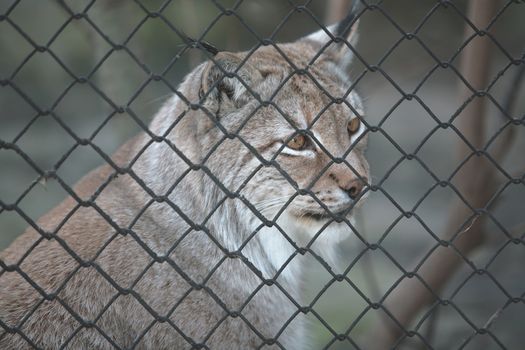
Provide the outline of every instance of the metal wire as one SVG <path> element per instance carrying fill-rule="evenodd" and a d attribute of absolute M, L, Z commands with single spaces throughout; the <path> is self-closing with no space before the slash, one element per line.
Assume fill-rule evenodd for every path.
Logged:
<path fill-rule="evenodd" d="M 477 28 L 453 1 L 436 1 L 412 32 L 405 32 L 382 6 L 382 2 L 360 1 L 361 7 L 354 20 L 369 12 L 378 12 L 399 32 L 400 37 L 374 65 L 369 63 L 343 38 L 331 38 L 343 41 L 365 67 L 364 71 L 356 77 L 343 98 L 331 96 L 309 71 L 310 66 L 320 57 L 329 44 L 322 48 L 305 69 L 297 68 L 276 43 L 275 36 L 294 13 L 300 12 L 307 15 L 321 28 L 327 29 L 309 7 L 310 1 L 300 5 L 288 0 L 290 10 L 268 38 L 261 38 L 238 13 L 242 0 L 227 8 L 217 0 L 209 0 L 219 12 L 199 38 L 191 39 L 162 13 L 173 1 L 167 0 L 155 11 L 151 11 L 139 0 L 133 1 L 142 11 L 143 17 L 121 44 L 114 43 L 92 19 L 89 12 L 96 1 L 91 0 L 80 13 L 73 11 L 64 0 L 59 2 L 69 16 L 45 45 L 40 46 L 10 17 L 22 0 L 16 0 L 0 17 L 0 21 L 9 25 L 33 48 L 8 77 L 0 79 L 0 87 L 10 87 L 35 111 L 35 115 L 11 141 L 0 140 L 0 150 L 12 150 L 39 175 L 13 203 L 0 202 L 0 213 L 14 211 L 41 235 L 16 264 L 8 265 L 0 259 L 0 277 L 7 272 L 16 272 L 40 294 L 42 300 L 13 328 L 0 319 L 0 326 L 5 332 L 0 335 L 0 340 L 8 334 L 16 333 L 35 349 L 40 347 L 22 331 L 24 325 L 44 301 L 55 300 L 71 314 L 80 325 L 59 347 L 65 349 L 79 331 L 87 327 L 95 328 L 114 348 L 121 348 L 96 324 L 120 295 L 130 295 L 151 314 L 153 320 L 134 341 L 132 348 L 136 347 L 152 327 L 159 323 L 167 323 L 194 348 L 209 349 L 205 342 L 228 317 L 239 317 L 262 341 L 261 346 L 274 344 L 283 348 L 277 339 L 299 313 L 310 314 L 322 324 L 333 338 L 324 347 L 329 349 L 336 341 L 346 340 L 356 349 L 362 349 L 350 334 L 369 310 L 382 310 L 405 333 L 393 347 L 399 346 L 407 338 L 417 338 L 428 348 L 433 348 L 420 330 L 423 324 L 441 304 L 451 306 L 472 330 L 471 336 L 464 340 L 461 348 L 466 347 L 476 334 L 488 334 L 501 349 L 507 348 L 490 329 L 490 324 L 482 328 L 477 327 L 454 301 L 454 297 L 473 276 L 480 274 L 488 276 L 508 299 L 503 308 L 507 308 L 512 303 L 524 303 L 524 295 L 515 296 L 505 290 L 488 268 L 508 244 L 524 245 L 523 236 L 516 238 L 487 210 L 473 207 L 450 181 L 471 157 L 483 155 L 508 181 L 492 196 L 493 203 L 509 184 L 525 184 L 524 177 L 516 178 L 509 174 L 487 150 L 496 138 L 510 125 L 525 125 L 524 118 L 515 118 L 492 94 L 492 87 L 510 67 L 525 64 L 524 56 L 515 59 L 488 30 L 513 5 L 524 5 L 521 1 L 507 0 L 486 29 Z M 299 247 L 283 228 L 274 221 L 266 219 L 240 192 L 262 166 L 273 166 L 297 191 L 275 217 L 279 217 L 297 195 L 308 195 L 330 214 L 330 211 L 309 187 L 300 189 L 296 182 L 282 169 L 275 159 L 265 160 L 253 146 L 238 134 L 261 107 L 272 106 L 293 126 L 290 118 L 273 99 L 294 74 L 307 76 L 331 101 L 316 115 L 313 125 L 332 104 L 345 104 L 367 126 L 367 133 L 380 133 L 400 153 L 400 157 L 378 182 L 367 186 L 362 195 L 369 191 L 382 193 L 400 212 L 376 243 L 370 243 L 347 218 L 334 215 L 305 247 Z M 208 95 L 202 96 L 200 104 L 192 104 L 165 76 L 188 49 L 199 48 L 212 61 L 219 50 L 203 39 L 224 16 L 233 16 L 258 42 L 248 53 L 235 72 L 227 72 L 217 65 L 226 74 L 239 80 L 260 104 L 232 135 L 202 103 Z M 161 81 L 190 108 L 201 110 L 223 133 L 222 139 L 211 148 L 201 164 L 195 164 L 166 137 L 185 115 L 181 114 L 163 135 L 155 135 L 130 107 L 151 81 Z M 473 213 L 465 222 L 464 227 L 480 215 L 487 215 L 509 239 L 482 268 L 475 265 L 459 250 L 454 248 L 454 240 L 465 228 L 461 226 L 451 240 L 443 241 L 415 211 L 434 189 L 441 186 L 449 188 Z M 78 20 L 84 20 L 111 48 L 85 76 L 79 76 L 54 52 L 52 45 L 69 24 Z M 17 83 L 15 78 L 35 54 L 47 52 L 72 80 L 48 109 L 42 109 Z M 93 268 L 118 291 L 92 321 L 85 321 L 59 295 L 69 281 L 83 266 Z M 127 47 L 132 37 L 151 18 L 158 18 L 185 43 L 182 48 L 158 75 Z M 165 256 L 159 256 L 134 232 L 133 226 L 143 213 L 155 202 L 167 203 L 190 227 L 169 249 Z M 85 261 L 57 233 L 76 211 L 83 207 L 94 208 L 116 231 L 89 261 Z M 43 240 L 55 240 L 78 264 L 55 292 L 49 294 L 19 267 Z M 44 230 L 20 208 L 20 203 L 37 184 L 46 179 L 53 179 L 76 201 L 76 205 L 53 231 Z M 79 137 L 55 109 L 76 85 L 87 85 L 114 109 L 87 138 Z M 262 222 L 237 251 L 230 252 L 206 229 L 206 223 L 227 198 L 240 200 Z M 188 170 L 176 180 L 166 194 L 159 196 L 131 168 L 152 143 L 163 141 L 188 165 Z M 19 140 L 36 121 L 44 117 L 53 119 L 76 143 L 59 158 L 50 171 L 43 169 L 18 146 Z M 459 72 L 454 62 L 471 40 L 479 36 L 486 36 L 508 60 L 508 64 L 498 72 L 485 90 L 476 90 Z M 168 196 L 191 170 L 201 170 L 215 182 L 225 196 L 200 224 L 193 222 Z M 151 258 L 151 262 L 128 288 L 123 288 L 94 261 L 120 234 L 132 237 Z M 164 315 L 160 315 L 133 289 L 154 263 L 168 263 L 191 287 L 179 301 Z M 113 172 L 89 199 L 81 199 L 57 172 L 79 146 L 88 146 L 110 165 Z M 112 54 L 118 51 L 124 51 L 148 77 L 123 106 L 119 105 L 92 82 L 92 78 Z M 262 100 L 237 73 L 259 47 L 271 45 L 292 68 L 292 73 L 284 79 L 269 100 Z M 125 167 L 118 166 L 93 140 L 115 115 L 127 113 L 150 139 Z M 262 287 L 275 286 L 298 308 L 273 339 L 267 339 L 241 313 Z M 237 191 L 229 191 L 204 163 L 225 141 L 231 138 L 241 141 L 261 163 Z M 419 35 L 421 28 L 442 6 L 451 9 L 475 31 L 447 61 L 441 60 Z M 445 245 L 451 246 L 473 270 L 446 300 L 433 290 L 417 272 L 436 248 Z M 128 227 L 122 227 L 95 202 L 103 191 L 118 175 L 128 175 L 144 189 L 151 199 Z M 230 310 L 224 302 L 206 283 L 225 260 L 233 257 L 239 258 L 263 281 L 237 310 Z M 170 317 L 192 290 L 206 291 L 226 314 L 199 344 L 182 331 Z M 417 94 L 422 87 L 438 69 L 446 69 L 455 74 L 471 91 L 471 97 L 460 106 L 446 122 L 442 122 L 432 110 Z M 195 281 L 169 257 L 191 230 L 204 231 L 225 255 L 199 284 Z M 346 99 L 368 72 L 377 72 L 402 96 L 376 125 L 371 125 Z M 435 241 L 434 245 L 412 271 L 407 270 L 381 244 L 402 218 L 414 218 Z M 311 247 L 325 228 L 336 220 L 344 222 L 351 228 L 365 247 L 340 275 L 335 272 Z M 276 227 L 295 250 L 272 279 L 268 279 L 242 254 L 242 250 L 267 224 Z M 295 257 L 307 253 L 315 257 L 331 277 L 308 305 L 301 305 L 277 279 Z M 437 300 L 413 329 L 406 329 L 383 304 L 403 278 L 417 278 Z M 382 127 L 393 112 L 404 101 L 416 101 L 436 123 L 412 153 L 406 152 Z M 483 149 L 476 149 L 454 124 L 456 118 L 475 97 L 487 97 L 508 121 L 492 135 Z M 343 333 L 338 333 L 313 307 L 333 283 L 345 281 L 368 305 Z M 364 254 L 375 250 L 381 251 L 402 274 L 378 301 L 374 301 L 347 276 Z M 421 148 L 439 129 L 450 129 L 471 148 L 472 154 L 461 162 L 447 178 L 440 178 L 419 155 Z M 434 61 L 433 66 L 412 91 L 405 91 L 381 66 L 404 41 L 415 41 Z M 404 160 L 415 160 L 435 182 L 408 212 L 383 188 L 384 183 Z M 333 157 L 310 130 L 295 130 L 307 133 L 331 160 L 314 179 L 313 184 L 335 163 L 343 163 L 360 175 L 345 159 L 352 147 L 340 158 Z"/>

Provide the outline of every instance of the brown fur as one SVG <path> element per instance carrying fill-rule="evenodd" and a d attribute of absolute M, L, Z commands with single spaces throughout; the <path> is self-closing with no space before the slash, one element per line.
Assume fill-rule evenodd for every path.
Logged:
<path fill-rule="evenodd" d="M 294 70 L 275 47 L 261 47 L 250 57 L 236 73 L 263 100 L 271 100 L 276 106 L 260 107 L 258 100 L 235 78 L 223 78 L 222 71 L 209 61 L 197 67 L 179 88 L 188 100 L 197 103 L 208 93 L 201 109 L 194 110 L 176 97 L 169 101 L 153 120 L 150 130 L 167 141 L 150 143 L 150 137 L 143 133 L 125 144 L 113 157 L 115 164 L 129 171 L 117 176 L 112 166 L 105 165 L 85 176 L 74 188 L 76 195 L 92 205 L 83 206 L 70 197 L 38 221 L 41 230 L 51 234 L 46 238 L 31 227 L 0 255 L 4 263 L 15 270 L 0 273 L 0 319 L 11 332 L 0 329 L 0 349 L 26 349 L 32 343 L 41 348 L 108 349 L 113 347 L 147 349 L 185 349 L 201 343 L 212 349 L 245 349 L 262 347 L 267 340 L 267 348 L 301 348 L 305 347 L 304 316 L 299 310 L 301 285 L 297 276 L 301 269 L 301 257 L 294 258 L 282 273 L 276 273 L 282 263 L 278 257 L 295 255 L 295 246 L 307 245 L 324 221 L 317 223 L 311 214 L 326 213 L 319 201 L 333 211 L 350 204 L 344 193 L 350 186 L 368 180 L 368 166 L 363 155 L 366 139 L 352 141 L 345 128 L 353 113 L 345 104 L 331 104 L 330 98 L 319 87 L 338 97 L 345 95 L 344 67 L 337 67 L 342 48 L 335 44 L 313 64 L 309 64 L 323 43 L 310 38 L 278 47 L 299 68 L 307 68 L 314 80 L 307 75 L 291 75 Z M 308 156 L 288 154 L 283 145 L 295 130 L 291 123 L 299 128 L 307 128 L 322 138 L 322 147 L 312 140 L 314 152 Z M 226 70 L 234 72 L 247 53 L 219 54 L 214 60 Z M 275 228 L 265 226 L 249 207 L 249 202 L 290 235 L 293 245 Z M 357 95 L 351 91 L 348 100 L 362 113 Z M 240 136 L 231 140 L 216 126 L 217 120 L 226 131 Z M 262 205 L 284 196 L 289 198 L 272 207 Z M 191 169 L 187 161 L 205 166 L 215 178 L 201 168 Z M 308 189 L 313 194 L 297 196 L 295 187 Z M 228 198 L 216 181 L 238 197 Z M 332 156 L 345 158 L 346 163 L 332 163 Z M 279 213 L 290 197 L 289 208 Z M 188 221 L 205 227 L 201 231 Z M 278 282 L 265 284 L 266 277 Z M 271 163 L 261 164 L 262 157 Z M 260 159 L 251 151 L 257 149 Z"/>

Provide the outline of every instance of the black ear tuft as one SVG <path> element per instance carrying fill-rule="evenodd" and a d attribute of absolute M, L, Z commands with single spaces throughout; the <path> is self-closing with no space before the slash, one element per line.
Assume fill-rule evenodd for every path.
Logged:
<path fill-rule="evenodd" d="M 205 41 L 201 40 L 196 40 L 188 36 L 184 31 L 180 30 L 178 32 L 179 35 L 185 43 L 187 45 L 190 47 L 203 49 L 205 50 L 213 56 L 217 55 L 220 51 L 216 47 L 209 43 Z"/>
<path fill-rule="evenodd" d="M 358 34 L 357 36 L 357 31 L 359 20 L 359 12 L 358 14 L 360 0 L 354 0 L 353 6 L 346 17 L 338 23 L 319 30 L 299 40 L 305 40 L 312 44 L 319 50 L 324 49 L 325 51 L 341 68 L 346 69 L 353 57 L 353 51 L 346 43 L 334 39 L 339 38 L 343 38 L 352 46 L 356 45 Z M 328 46 L 326 50 L 324 46 Z"/>
<path fill-rule="evenodd" d="M 359 6 L 359 0 L 354 0 L 352 7 L 350 11 L 344 19 L 337 23 L 335 32 L 335 36 L 345 38 L 349 36 L 356 21 L 356 16 Z"/>

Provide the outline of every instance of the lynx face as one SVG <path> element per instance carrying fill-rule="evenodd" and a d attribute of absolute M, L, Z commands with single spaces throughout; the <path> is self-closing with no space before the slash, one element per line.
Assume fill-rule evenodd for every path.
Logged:
<path fill-rule="evenodd" d="M 256 53 L 252 59 L 259 61 L 252 65 L 268 70 L 263 71 L 266 78 L 256 85 L 256 90 L 263 100 L 271 100 L 273 104 L 255 111 L 247 107 L 244 114 L 251 115 L 247 120 L 236 113 L 225 115 L 221 122 L 229 131 L 236 132 L 244 121 L 246 125 L 240 129 L 239 136 L 254 149 L 241 147 L 238 154 L 243 154 L 240 174 L 233 180 L 238 187 L 255 171 L 255 175 L 249 181 L 243 193 L 264 214 L 272 218 L 288 203 L 286 214 L 303 223 L 322 223 L 330 219 L 333 214 L 347 216 L 360 196 L 368 177 L 368 167 L 363 155 L 366 139 L 363 134 L 365 128 L 364 124 L 345 103 L 336 103 L 315 84 L 314 79 L 336 99 L 344 96 L 348 85 L 330 61 L 318 62 L 310 69 L 311 76 L 293 74 L 293 70 L 288 68 L 274 49 L 267 49 Z M 359 115 L 363 113 L 358 96 L 353 92 L 345 99 Z M 300 59 L 294 45 L 284 51 L 288 57 L 294 57 L 296 66 L 303 67 L 308 63 Z M 256 168 L 262 164 L 253 151 L 268 161 L 273 161 L 273 165 Z M 297 189 L 305 189 L 304 194 L 297 194 Z"/>
<path fill-rule="evenodd" d="M 360 99 L 351 85 L 347 72 L 352 52 L 346 43 L 334 43 L 323 30 L 292 43 L 264 46 L 253 51 L 241 53 L 220 53 L 211 60 L 195 69 L 181 86 L 182 93 L 194 102 L 193 109 L 186 106 L 185 113 L 170 133 L 171 142 L 191 161 L 206 166 L 214 178 L 207 173 L 199 191 L 207 197 L 200 217 L 190 217 L 197 222 L 203 222 L 207 216 L 218 220 L 217 231 L 223 232 L 223 242 L 231 249 L 238 249 L 246 237 L 237 237 L 228 230 L 230 223 L 227 218 L 235 211 L 239 222 L 244 223 L 250 233 L 258 230 L 264 247 L 280 245 L 275 239 L 285 233 L 305 246 L 319 231 L 323 231 L 323 241 L 332 244 L 347 236 L 351 231 L 348 221 L 366 193 L 369 176 L 369 168 L 363 154 L 366 146 L 366 128 L 362 118 L 364 114 Z M 350 43 L 356 42 L 355 25 L 345 35 Z M 262 227 L 264 219 L 276 223 L 279 229 Z M 223 188 L 237 194 L 239 198 L 226 198 Z M 188 188 L 197 186 L 188 179 Z M 163 129 L 157 124 L 157 132 Z"/>
<path fill-rule="evenodd" d="M 361 119 L 364 114 L 360 99 L 351 86 L 346 70 L 351 50 L 344 44 L 331 44 L 320 56 L 318 52 L 329 39 L 327 35 L 320 32 L 290 44 L 262 47 L 251 53 L 231 54 L 220 54 L 204 69 L 201 93 L 213 89 L 208 95 L 205 105 L 217 118 L 224 130 L 220 130 L 211 118 L 203 118 L 203 149 L 210 150 L 219 144 L 207 161 L 230 191 L 242 189 L 240 193 L 269 220 L 276 219 L 286 230 L 311 237 L 330 221 L 330 228 L 339 227 L 340 231 L 350 232 L 347 223 L 337 223 L 351 217 L 353 210 L 363 197 L 369 177 L 369 168 L 363 154 L 366 146 L 366 127 Z M 225 78 L 217 84 L 216 76 L 223 76 L 216 65 L 221 65 L 225 71 L 234 72 L 241 78 Z M 238 135 L 237 138 L 225 140 L 225 132 Z M 355 37 L 355 27 L 348 39 Z"/>

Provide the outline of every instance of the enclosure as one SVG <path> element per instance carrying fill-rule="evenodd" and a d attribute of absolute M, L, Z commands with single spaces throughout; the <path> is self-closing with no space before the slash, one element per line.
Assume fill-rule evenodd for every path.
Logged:
<path fill-rule="evenodd" d="M 523 269 L 525 262 L 525 88 L 523 83 L 525 66 L 525 2 L 518 0 L 358 0 L 359 37 L 350 71 L 354 89 L 364 98 L 368 143 L 367 155 L 372 175 L 368 197 L 357 214 L 356 233 L 340 245 L 340 266 L 333 266 L 310 255 L 304 306 L 311 322 L 312 349 L 522 349 L 525 342 L 525 275 Z M 110 161 L 111 154 L 131 136 L 147 130 L 152 117 L 168 97 L 175 93 L 185 74 L 212 56 L 209 46 L 222 51 L 244 51 L 254 47 L 288 42 L 340 20 L 352 5 L 352 1 L 290 0 L 58 0 L 54 1 L 4 0 L 0 2 L 0 250 L 4 249 L 29 226 L 38 227 L 37 220 L 74 192 L 74 183 L 94 168 Z M 22 261 L 12 266 L 0 259 L 0 275 L 23 272 Z M 12 330 L 0 320 L 0 336 L 21 330 L 22 325 Z"/>

